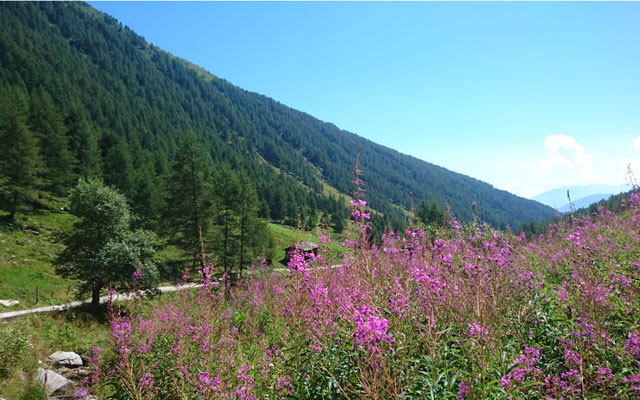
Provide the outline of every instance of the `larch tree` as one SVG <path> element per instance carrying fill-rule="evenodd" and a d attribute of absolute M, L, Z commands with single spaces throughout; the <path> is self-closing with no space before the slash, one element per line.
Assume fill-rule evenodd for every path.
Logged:
<path fill-rule="evenodd" d="M 173 163 L 170 174 L 166 181 L 165 227 L 171 238 L 171 242 L 185 252 L 192 260 L 195 268 L 198 255 L 201 251 L 200 236 L 201 231 L 205 242 L 209 232 L 210 221 L 212 217 L 214 200 L 212 179 L 213 162 L 210 156 L 196 138 L 194 133 L 190 133 L 182 141 Z"/>
<path fill-rule="evenodd" d="M 20 202 L 29 197 L 29 190 L 35 187 L 37 180 L 37 174 L 39 161 L 38 141 L 27 125 L 25 115 L 26 103 L 19 93 L 11 90 L 0 90 L 0 141 L 3 147 L 2 155 L 0 159 L 0 194 L 2 194 L 2 207 L 9 212 L 8 220 L 13 221 Z"/>
<path fill-rule="evenodd" d="M 60 195 L 71 186 L 76 176 L 74 172 L 75 159 L 69 148 L 69 140 L 65 133 L 65 128 L 62 118 L 49 93 L 40 89 L 31 95 L 31 103 L 29 121 L 30 128 L 37 136 L 44 165 L 40 171 L 44 179 L 45 186 Z"/>

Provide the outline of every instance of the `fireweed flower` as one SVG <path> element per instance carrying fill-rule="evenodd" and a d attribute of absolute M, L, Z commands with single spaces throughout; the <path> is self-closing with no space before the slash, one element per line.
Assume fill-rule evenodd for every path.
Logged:
<path fill-rule="evenodd" d="M 480 322 L 478 321 L 472 324 L 470 323 L 467 324 L 468 330 L 466 333 L 469 337 L 474 338 L 478 338 L 487 337 L 489 334 L 489 328 L 485 326 L 482 326 Z"/>
<path fill-rule="evenodd" d="M 461 400 L 465 398 L 469 393 L 470 386 L 464 382 L 460 382 L 458 386 L 458 400 Z"/>
<path fill-rule="evenodd" d="M 142 390 L 146 389 L 151 390 L 153 390 L 154 386 L 153 380 L 152 380 L 150 372 L 145 372 L 139 380 L 140 389 Z"/>
<path fill-rule="evenodd" d="M 307 270 L 308 265 L 306 259 L 305 255 L 293 252 L 290 257 L 289 263 L 287 264 L 289 269 L 292 274 L 296 272 L 303 272 Z"/>
<path fill-rule="evenodd" d="M 625 346 L 626 351 L 630 356 L 640 360 L 640 333 L 629 333 Z"/>
<path fill-rule="evenodd" d="M 354 334 L 355 344 L 359 346 L 363 346 L 369 351 L 375 354 L 380 352 L 379 346 L 382 342 L 389 344 L 396 344 L 391 334 L 387 333 L 388 325 L 388 320 L 372 314 L 370 309 L 366 306 L 362 306 L 360 310 L 354 310 L 354 320 L 356 327 Z"/>
<path fill-rule="evenodd" d="M 460 363 L 460 381 L 441 397 L 466 398 L 480 393 L 485 382 L 499 383 L 507 398 L 533 398 L 566 399 L 618 395 L 622 398 L 636 398 L 640 391 L 640 334 L 634 326 L 622 331 L 616 323 L 621 316 L 635 323 L 638 304 L 637 284 L 640 271 L 640 235 L 629 214 L 623 217 L 601 212 L 593 220 L 577 219 L 570 225 L 559 222 L 533 240 L 514 233 L 500 233 L 480 227 L 472 232 L 456 231 L 442 227 L 446 236 L 426 239 L 423 232 L 412 227 L 405 232 L 384 234 L 380 247 L 344 243 L 351 250 L 342 252 L 342 264 L 348 268 L 319 268 L 311 273 L 312 260 L 293 254 L 289 268 L 292 275 L 305 270 L 291 279 L 275 274 L 253 274 L 233 288 L 233 296 L 223 296 L 218 283 L 209 282 L 196 298 L 177 295 L 179 301 L 153 310 L 143 316 L 114 316 L 111 327 L 117 347 L 108 380 L 133 384 L 145 398 L 157 399 L 179 384 L 189 395 L 201 398 L 306 398 L 299 390 L 310 383 L 324 381 L 329 371 L 340 387 L 357 394 L 356 382 L 380 389 L 369 397 L 380 398 L 391 392 L 383 385 L 417 372 L 401 368 L 417 353 L 409 354 L 414 349 L 437 348 L 438 344 L 461 346 L 472 357 Z M 345 361 L 356 376 L 345 378 L 327 362 L 327 355 L 348 353 Z M 303 372 L 288 362 L 301 352 L 305 353 Z M 365 217 L 362 207 L 367 203 L 354 200 L 351 204 L 361 222 Z M 367 376 L 366 368 L 391 371 L 390 380 L 380 374 Z M 493 366 L 506 364 L 494 354 L 511 361 L 502 374 Z M 132 377 L 126 377 L 124 366 L 139 366 Z M 203 279 L 208 282 L 214 269 L 207 265 Z M 340 259 L 329 260 L 327 251 L 326 265 L 340 264 Z M 545 332 L 553 334 L 552 340 L 539 340 Z M 160 368 L 171 379 L 156 378 Z M 441 334 L 449 326 L 456 335 Z M 412 389 L 407 387 L 408 395 L 420 398 Z M 556 342 L 562 346 L 557 358 Z"/>
<path fill-rule="evenodd" d="M 614 376 L 612 373 L 611 369 L 602 367 L 598 367 L 597 373 L 599 376 L 598 380 L 598 384 L 603 385 L 613 382 Z"/>
<path fill-rule="evenodd" d="M 537 381 L 543 374 L 542 370 L 536 367 L 541 354 L 539 350 L 525 346 L 524 354 L 521 354 L 514 362 L 512 366 L 512 370 L 501 378 L 501 387 L 507 387 L 514 383 L 520 383 L 526 380 Z"/>

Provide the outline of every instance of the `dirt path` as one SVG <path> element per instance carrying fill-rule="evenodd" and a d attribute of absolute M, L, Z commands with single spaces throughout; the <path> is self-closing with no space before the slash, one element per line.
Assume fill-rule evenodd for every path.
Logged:
<path fill-rule="evenodd" d="M 24 310 L 15 311 L 0 313 L 0 321 L 8 321 L 25 315 L 57 311 L 61 311 L 87 304 L 91 302 L 91 298 L 86 300 L 76 301 L 59 305 L 48 306 L 40 307 Z M 162 292 L 170 292 L 194 288 L 201 287 L 202 284 L 191 283 L 187 284 L 183 284 L 179 286 L 164 286 L 157 288 Z M 132 297 L 132 294 L 128 293 L 129 294 L 118 294 L 113 297 L 111 301 L 117 301 L 126 300 Z M 104 296 L 100 298 L 100 303 L 105 303 L 109 301 L 109 296 Z"/>

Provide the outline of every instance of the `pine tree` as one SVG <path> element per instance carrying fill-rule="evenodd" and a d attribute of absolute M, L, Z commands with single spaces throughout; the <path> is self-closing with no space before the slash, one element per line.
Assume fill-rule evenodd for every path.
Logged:
<path fill-rule="evenodd" d="M 3 153 L 0 159 L 0 186 L 3 197 L 3 207 L 9 212 L 8 220 L 13 222 L 20 201 L 29 197 L 29 190 L 36 186 L 39 157 L 36 137 L 29 129 L 26 123 L 26 102 L 17 90 L 4 89 L 0 91 L 0 142 L 3 146 Z"/>

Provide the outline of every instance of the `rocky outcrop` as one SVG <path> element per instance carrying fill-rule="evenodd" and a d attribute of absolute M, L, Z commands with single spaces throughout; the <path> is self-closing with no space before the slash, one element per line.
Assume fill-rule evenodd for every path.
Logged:
<path fill-rule="evenodd" d="M 78 395 L 78 390 L 82 385 L 83 380 L 90 375 L 90 367 L 87 365 L 89 360 L 73 352 L 57 351 L 47 358 L 47 362 L 48 368 L 38 368 L 36 378 L 36 382 L 45 387 L 49 399 L 54 399 L 58 400 L 67 399 L 76 399 Z M 97 399 L 94 396 L 86 395 L 83 400 Z"/>

